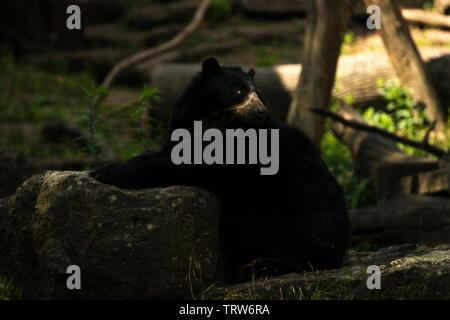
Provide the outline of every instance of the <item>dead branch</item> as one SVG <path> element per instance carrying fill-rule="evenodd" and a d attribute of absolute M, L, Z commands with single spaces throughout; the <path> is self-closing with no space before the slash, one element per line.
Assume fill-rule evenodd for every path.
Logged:
<path fill-rule="evenodd" d="M 378 134 L 389 139 L 424 150 L 437 156 L 441 157 L 447 154 L 447 152 L 437 147 L 430 145 L 427 143 L 419 142 L 412 140 L 408 138 L 401 137 L 393 133 L 388 132 L 382 129 L 359 122 L 348 120 L 335 113 L 325 109 L 319 108 L 310 108 L 309 110 L 314 113 L 324 116 L 329 117 L 336 121 L 359 130 L 362 130 Z"/>
<path fill-rule="evenodd" d="M 429 145 L 429 136 L 430 134 L 434 129 L 436 125 L 436 121 L 435 119 L 427 130 L 422 141 L 423 144 Z"/>
<path fill-rule="evenodd" d="M 101 86 L 107 88 L 109 88 L 112 83 L 119 73 L 126 69 L 131 67 L 142 61 L 150 58 L 167 51 L 177 46 L 190 35 L 199 27 L 212 0 L 203 0 L 200 4 L 191 22 L 179 33 L 169 41 L 152 48 L 144 50 L 122 60 L 116 64 L 106 76 Z"/>

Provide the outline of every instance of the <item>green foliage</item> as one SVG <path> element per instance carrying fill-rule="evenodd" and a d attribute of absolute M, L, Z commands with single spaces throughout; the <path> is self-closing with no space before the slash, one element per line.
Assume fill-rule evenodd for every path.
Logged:
<path fill-rule="evenodd" d="M 158 88 L 149 89 L 145 84 L 135 106 L 134 105 L 127 105 L 125 119 L 134 124 L 132 132 L 130 133 L 131 139 L 123 146 L 117 150 L 121 159 L 127 159 L 133 156 L 137 155 L 150 148 L 156 149 L 162 139 L 161 131 L 161 127 L 149 113 L 156 108 L 151 104 L 155 101 L 159 101 Z M 94 162 L 99 162 L 101 150 L 99 146 L 99 141 L 105 141 L 113 145 L 118 144 L 114 141 L 111 141 L 111 135 L 113 124 L 118 119 L 106 119 L 106 115 L 110 110 L 106 104 L 98 104 L 103 95 L 107 94 L 106 88 L 97 87 L 94 82 L 88 82 L 80 86 L 85 95 L 85 102 L 86 106 L 85 110 L 79 117 L 80 126 L 86 129 L 88 134 L 87 146 L 81 150 L 89 155 L 91 162 L 86 170 L 90 168 Z"/>
<path fill-rule="evenodd" d="M 367 239 L 355 245 L 355 249 L 359 251 L 375 251 L 379 250 L 381 246 L 376 242 L 370 239 Z"/>
<path fill-rule="evenodd" d="M 394 130 L 399 131 L 405 131 L 416 137 L 425 126 L 426 118 L 425 114 L 414 99 L 412 98 L 408 88 L 406 86 L 398 85 L 392 81 L 385 83 L 382 81 L 378 81 L 379 91 L 384 97 L 388 103 L 387 106 L 388 115 L 392 118 L 393 122 Z"/>
<path fill-rule="evenodd" d="M 344 100 L 344 102 L 350 105 L 352 105 L 354 103 L 354 99 L 353 94 L 348 94 L 350 95 L 345 96 L 343 100 Z"/>
<path fill-rule="evenodd" d="M 354 33 L 351 31 L 347 31 L 344 35 L 343 39 L 343 43 L 346 44 L 350 44 L 354 42 L 356 37 Z"/>
<path fill-rule="evenodd" d="M 0 275 L 0 300 L 16 300 L 21 299 L 22 295 L 21 290 L 15 287 L 14 283 L 12 279 L 9 279 Z"/>
<path fill-rule="evenodd" d="M 81 151 L 87 151 L 92 161 L 98 162 L 100 151 L 98 144 L 99 134 L 98 130 L 99 126 L 104 126 L 105 124 L 102 117 L 101 110 L 99 107 L 99 101 L 109 91 L 105 88 L 96 86 L 93 80 L 91 80 L 86 83 L 81 83 L 80 87 L 85 95 L 86 107 L 85 112 L 79 116 L 79 120 L 80 126 L 86 128 L 88 132 L 87 146 Z M 89 167 L 93 164 L 91 163 Z"/>
<path fill-rule="evenodd" d="M 348 209 L 360 208 L 370 206 L 375 204 L 375 200 L 371 189 L 367 179 L 364 179 L 354 174 L 354 166 L 349 152 L 346 146 L 344 145 L 335 137 L 327 125 L 327 129 L 322 140 L 321 149 L 322 156 L 331 172 L 336 178 L 343 188 Z"/>
<path fill-rule="evenodd" d="M 413 99 L 409 90 L 406 86 L 399 85 L 393 81 L 386 82 L 380 78 L 377 82 L 380 93 L 387 102 L 386 110 L 377 110 L 372 107 L 359 111 L 369 124 L 417 141 L 421 141 L 430 125 L 423 110 L 422 106 Z M 372 205 L 376 202 L 371 191 L 370 185 L 366 179 L 362 179 L 354 174 L 354 167 L 348 149 L 333 135 L 327 126 L 326 131 L 322 141 L 322 155 L 330 170 L 343 187 L 348 207 L 350 208 L 359 208 Z M 427 152 L 408 146 L 399 144 L 399 148 L 409 154 L 419 156 L 430 156 Z M 353 97 L 350 95 L 343 100 L 348 104 L 353 104 Z M 362 245 L 365 249 L 374 247 L 372 243 L 366 243 Z M 336 101 L 330 109 L 338 109 L 339 104 Z M 439 145 L 439 141 L 429 141 L 433 144 Z M 444 145 L 442 148 L 449 147 Z"/>
<path fill-rule="evenodd" d="M 379 91 L 387 102 L 386 111 L 376 110 L 371 107 L 362 112 L 364 119 L 371 125 L 382 128 L 386 130 L 411 139 L 419 141 L 423 138 L 429 125 L 425 114 L 422 107 L 412 97 L 408 88 L 403 85 L 399 85 L 393 81 L 386 82 L 378 78 L 377 83 Z M 399 147 L 409 154 L 421 156 L 426 156 L 427 152 L 408 146 L 399 145 Z"/>
<path fill-rule="evenodd" d="M 360 208 L 370 206 L 375 204 L 375 199 L 373 195 L 372 189 L 367 180 L 357 176 L 354 172 L 354 165 L 348 148 L 337 139 L 333 134 L 327 122 L 325 129 L 326 130 L 321 142 L 321 154 L 330 171 L 336 178 L 343 188 L 347 206 L 349 209 Z M 339 106 L 339 101 L 333 101 L 332 105 L 330 109 L 335 112 Z M 350 96 L 348 100 L 353 99 Z"/>
<path fill-rule="evenodd" d="M 354 53 L 355 48 L 352 48 L 351 45 L 355 42 L 356 36 L 352 31 L 348 31 L 344 34 L 341 48 L 341 54 L 349 54 Z"/>
<path fill-rule="evenodd" d="M 154 101 L 160 101 L 159 92 L 159 88 L 157 87 L 150 89 L 145 83 L 136 105 L 129 105 L 127 106 L 132 112 L 130 116 L 131 120 L 135 120 L 138 124 L 138 126 L 134 128 L 133 141 L 134 139 L 135 150 L 132 151 L 133 155 L 139 154 L 148 149 L 154 148 L 158 145 L 154 139 L 150 138 L 154 132 L 157 124 L 156 119 L 151 116 L 151 111 L 155 110 L 155 106 L 151 104 Z"/>

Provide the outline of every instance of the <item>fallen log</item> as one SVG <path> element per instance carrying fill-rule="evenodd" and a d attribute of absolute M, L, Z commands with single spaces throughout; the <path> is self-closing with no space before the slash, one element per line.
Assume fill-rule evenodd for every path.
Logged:
<path fill-rule="evenodd" d="M 341 56 L 338 63 L 336 81 L 333 93 L 334 98 L 342 99 L 351 95 L 355 106 L 373 106 L 381 109 L 386 103 L 378 91 L 377 79 L 382 78 L 387 81 L 396 79 L 396 74 L 390 63 L 389 58 L 384 51 L 378 52 L 367 52 L 350 55 Z M 298 82 L 301 69 L 301 65 L 288 64 L 269 67 L 256 67 L 256 83 L 271 107 L 275 115 L 284 120 L 291 102 L 291 98 Z M 163 121 L 168 121 L 172 110 L 178 97 L 195 74 L 200 71 L 200 65 L 196 64 L 168 63 L 170 64 L 159 64 L 151 68 L 147 66 L 150 71 L 151 86 L 158 86 L 160 90 L 161 101 L 158 105 L 157 117 Z M 450 104 L 450 53 L 450 48 L 422 48 L 421 54 L 431 74 L 433 83 L 440 99 L 445 106 Z M 243 66 L 245 71 L 250 68 Z"/>
<path fill-rule="evenodd" d="M 402 178 L 402 184 L 404 188 L 405 193 L 418 194 L 441 195 L 450 196 L 450 167 L 446 167 L 441 167 L 440 169 L 416 174 L 416 175 L 407 176 Z"/>
<path fill-rule="evenodd" d="M 353 235 L 352 238 L 353 245 L 357 247 L 363 242 L 371 241 L 373 245 L 383 246 L 404 243 L 418 243 L 432 245 L 450 242 L 450 199 L 443 197 L 419 195 L 411 195 L 405 196 L 397 197 L 375 207 L 351 210 L 350 217 Z"/>
<path fill-rule="evenodd" d="M 448 29 L 450 28 L 450 17 L 436 12 L 432 12 L 419 9 L 403 9 L 402 14 L 405 20 L 411 23 L 422 25 L 428 25 Z"/>

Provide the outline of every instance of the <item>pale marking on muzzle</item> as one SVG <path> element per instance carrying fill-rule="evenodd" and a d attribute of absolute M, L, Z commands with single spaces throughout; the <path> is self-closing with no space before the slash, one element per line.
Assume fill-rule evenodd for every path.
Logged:
<path fill-rule="evenodd" d="M 261 101 L 258 96 L 255 92 L 252 92 L 247 98 L 244 102 L 238 105 L 229 107 L 222 110 L 222 111 L 226 112 L 227 111 L 235 111 L 246 108 L 248 104 L 255 100 L 263 105 L 264 105 Z"/>

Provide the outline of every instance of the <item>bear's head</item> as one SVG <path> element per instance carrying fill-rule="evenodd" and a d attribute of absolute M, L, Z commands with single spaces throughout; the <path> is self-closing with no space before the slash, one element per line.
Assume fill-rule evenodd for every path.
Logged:
<path fill-rule="evenodd" d="M 203 62 L 202 66 L 202 70 L 192 81 L 178 100 L 172 119 L 172 129 L 183 127 L 184 128 L 189 128 L 195 120 L 202 120 L 204 128 L 216 128 L 220 129 L 231 128 L 246 128 L 262 126 L 268 117 L 268 111 L 259 92 L 256 87 L 254 80 L 255 72 L 252 68 L 248 72 L 244 72 L 240 67 L 221 67 L 216 59 L 210 58 Z"/>

